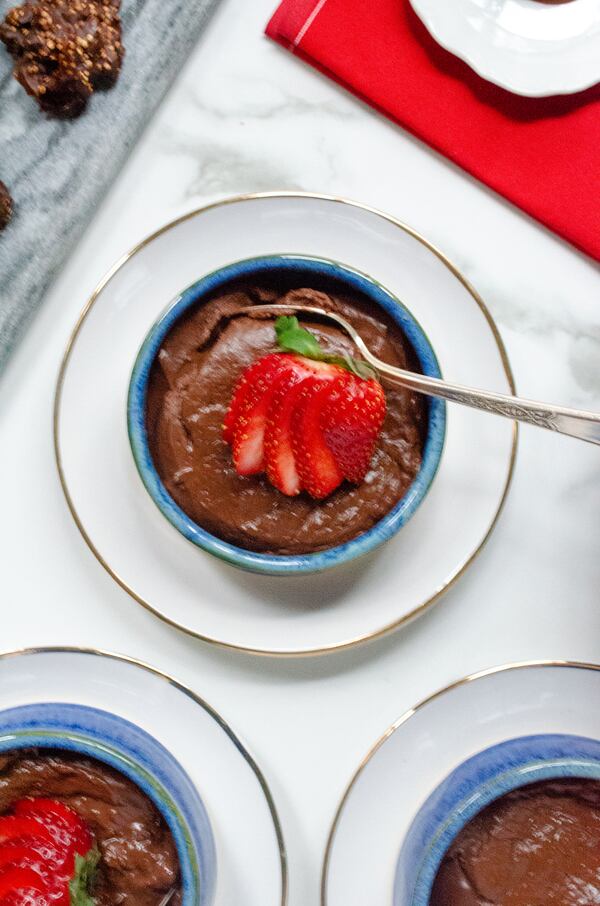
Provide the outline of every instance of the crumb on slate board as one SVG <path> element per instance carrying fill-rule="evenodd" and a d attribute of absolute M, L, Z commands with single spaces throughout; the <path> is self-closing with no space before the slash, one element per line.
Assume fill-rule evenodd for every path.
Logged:
<path fill-rule="evenodd" d="M 61 118 L 74 118 L 83 112 L 94 90 L 111 88 L 118 79 L 124 53 L 121 37 L 120 0 L 29 0 L 10 10 L 0 28 L 0 38 L 14 59 L 14 76 L 45 112 Z"/>

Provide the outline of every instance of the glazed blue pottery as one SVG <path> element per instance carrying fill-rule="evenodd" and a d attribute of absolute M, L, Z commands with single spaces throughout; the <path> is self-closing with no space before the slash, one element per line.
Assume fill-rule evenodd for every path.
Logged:
<path fill-rule="evenodd" d="M 454 839 L 475 815 L 497 798 L 513 790 L 541 780 L 572 778 L 588 778 L 600 780 L 600 741 L 577 736 L 563 735 L 535 735 L 507 741 L 482 751 L 459 766 L 439 785 L 422 806 L 409 829 L 398 860 L 394 890 L 394 906 L 428 906 L 434 881 L 445 854 Z"/>
<path fill-rule="evenodd" d="M 256 553 L 225 542 L 197 525 L 176 503 L 165 488 L 154 465 L 149 448 L 146 427 L 146 406 L 148 382 L 152 365 L 167 334 L 186 311 L 240 280 L 260 281 L 261 277 L 277 278 L 295 285 L 319 286 L 332 284 L 339 290 L 359 294 L 386 311 L 401 328 L 413 348 L 423 373 L 430 376 L 441 377 L 438 361 L 426 334 L 407 308 L 385 288 L 369 277 L 347 266 L 328 260 L 298 255 L 277 255 L 250 259 L 232 264 L 205 276 L 182 293 L 150 330 L 137 357 L 131 377 L 128 399 L 128 428 L 131 447 L 138 471 L 149 494 L 162 513 L 183 536 L 199 547 L 232 565 L 257 573 L 285 576 L 317 572 L 352 560 L 375 549 L 393 536 L 412 516 L 426 495 L 438 468 L 444 443 L 446 416 L 444 401 L 428 399 L 428 422 L 421 469 L 403 498 L 371 529 L 346 543 L 324 551 L 303 555 L 276 555 Z"/>
<path fill-rule="evenodd" d="M 162 744 L 131 722 L 102 710 L 80 705 L 57 703 L 42 703 L 11 708 L 0 712 L 0 753 L 17 749 L 35 747 L 73 752 L 93 758 L 114 768 L 134 782 L 151 799 L 166 821 L 176 846 L 181 870 L 182 906 L 209 906 L 213 903 L 216 879 L 216 852 L 208 816 L 196 789 L 181 766 Z"/>

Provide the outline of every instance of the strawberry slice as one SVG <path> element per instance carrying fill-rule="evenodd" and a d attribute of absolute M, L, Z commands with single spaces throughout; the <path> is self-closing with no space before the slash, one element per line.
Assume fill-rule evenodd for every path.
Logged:
<path fill-rule="evenodd" d="M 334 457 L 345 478 L 355 483 L 361 482 L 367 473 L 374 453 L 375 445 L 385 417 L 386 409 L 385 395 L 381 384 L 375 379 L 365 380 L 347 372 L 345 378 L 340 380 L 333 386 L 327 403 L 323 410 L 321 421 L 324 440 Z"/>
<path fill-rule="evenodd" d="M 291 421 L 292 447 L 296 466 L 302 487 L 315 499 L 323 499 L 333 492 L 343 481 L 344 476 L 324 438 L 321 426 L 321 419 L 324 406 L 326 405 L 334 383 L 331 379 L 321 379 L 313 377 L 304 381 L 295 403 Z"/>
<path fill-rule="evenodd" d="M 294 358 L 286 354 L 272 354 L 260 359 L 250 378 L 251 383 L 248 389 L 240 388 L 240 393 L 244 397 L 239 409 L 233 432 L 233 457 L 236 470 L 242 477 L 264 472 L 264 436 L 267 414 L 277 377 L 285 370 L 289 370 L 293 364 Z M 235 396 L 231 408 L 237 408 Z"/>
<path fill-rule="evenodd" d="M 21 845 L 13 844 L 0 847 L 0 873 L 4 873 L 7 867 L 27 867 L 37 870 L 37 866 L 43 861 L 40 853 L 31 847 L 24 844 Z"/>
<path fill-rule="evenodd" d="M 0 906 L 55 906 L 55 901 L 51 899 L 47 892 L 41 892 L 30 888 L 28 889 L 22 889 L 14 891 L 0 898 Z M 67 901 L 63 906 L 72 906 Z"/>
<path fill-rule="evenodd" d="M 31 869 L 17 867 L 9 870 L 0 876 L 0 904 L 7 902 L 17 904 L 22 903 L 28 906 L 35 906 L 48 903 L 47 898 L 43 896 L 46 892 L 46 884 L 37 872 Z"/>
<path fill-rule="evenodd" d="M 55 843 L 55 839 L 53 834 L 50 829 L 34 818 L 26 816 L 11 816 L 0 817 L 0 845 L 16 841 L 21 841 L 32 838 L 51 845 Z"/>
<path fill-rule="evenodd" d="M 237 416 L 233 430 L 233 457 L 236 470 L 241 476 L 248 476 L 264 472 L 266 467 L 264 443 L 267 419 L 271 402 L 280 377 L 292 371 L 305 378 L 308 374 L 317 374 L 329 377 L 337 373 L 338 367 L 292 355 L 275 353 L 262 358 L 257 364 L 258 368 L 252 365 L 249 388 L 244 384 L 240 389 L 240 396 L 244 399 L 238 404 L 235 394 L 231 406 L 231 410 L 237 410 Z"/>
<path fill-rule="evenodd" d="M 288 367 L 291 356 L 283 353 L 274 353 L 260 359 L 243 372 L 235 388 L 229 408 L 224 420 L 223 429 L 223 438 L 228 444 L 233 445 L 238 421 L 241 415 L 245 413 L 253 403 L 257 401 L 262 390 L 268 389 L 269 383 L 278 372 Z"/>
<path fill-rule="evenodd" d="M 272 396 L 267 417 L 264 442 L 265 448 L 266 474 L 271 484 L 287 496 L 297 496 L 302 488 L 294 457 L 292 438 L 292 417 L 298 401 L 301 389 L 300 384 L 309 377 L 318 378 L 323 381 L 333 382 L 346 372 L 338 366 L 311 360 L 306 358 L 296 357 L 293 370 L 283 374 L 278 380 Z"/>
<path fill-rule="evenodd" d="M 293 413 L 304 381 L 308 376 L 308 372 L 301 374 L 293 370 L 280 377 L 274 390 L 268 411 L 264 445 L 267 477 L 272 485 L 287 496 L 297 496 L 301 490 L 300 477 L 297 470 L 292 445 L 291 425 Z"/>
<path fill-rule="evenodd" d="M 36 820 L 28 819 L 26 825 L 20 815 L 17 820 L 10 822 L 9 829 L 0 848 L 0 876 L 8 870 L 15 867 L 33 869 L 47 884 L 51 876 L 58 874 L 67 877 L 72 874 L 75 856 L 72 843 L 64 847 L 51 838 L 52 830 L 44 827 Z M 5 819 L 0 819 L 6 829 Z"/>
<path fill-rule="evenodd" d="M 92 903 L 87 890 L 99 858 L 99 852 L 93 845 L 93 837 L 86 823 L 73 809 L 54 799 L 22 799 L 14 805 L 15 814 L 0 818 L 0 906 L 72 906 L 72 890 L 77 887 L 78 895 L 77 903 Z M 24 880 L 32 881 L 32 876 L 37 879 L 36 886 Z"/>
<path fill-rule="evenodd" d="M 48 861 L 48 849 L 43 844 L 38 849 L 24 845 L 9 845 L 0 848 L 0 880 L 9 873 L 17 869 L 33 871 L 44 884 L 44 894 L 51 894 L 53 885 L 53 873 L 56 869 L 56 863 Z M 45 903 L 51 901 L 57 905 L 64 902 L 65 906 L 70 906 L 68 898 L 64 899 L 64 881 L 53 897 L 44 898 L 41 902 Z M 15 892 L 7 895 L 7 900 L 11 905 L 23 902 L 29 905 L 39 900 L 31 900 L 29 892 L 23 900 L 24 894 Z M 4 906 L 6 900 L 1 897 L 0 902 Z"/>
<path fill-rule="evenodd" d="M 55 799 L 22 799 L 14 805 L 13 810 L 17 816 L 25 816 L 33 818 L 50 830 L 57 845 L 69 848 L 82 855 L 88 851 L 92 844 L 92 836 L 85 822 L 73 809 Z"/>
<path fill-rule="evenodd" d="M 245 370 L 237 384 L 223 426 L 223 438 L 232 447 L 234 467 L 240 476 L 252 476 L 266 471 L 269 482 L 286 496 L 297 496 L 303 489 L 316 499 L 323 499 L 339 486 L 344 478 L 357 483 L 363 479 L 369 467 L 386 411 L 385 396 L 381 386 L 364 364 L 347 356 L 326 353 L 312 334 L 299 326 L 297 318 L 283 317 L 277 320 L 275 328 L 279 344 L 286 351 L 267 355 Z"/>

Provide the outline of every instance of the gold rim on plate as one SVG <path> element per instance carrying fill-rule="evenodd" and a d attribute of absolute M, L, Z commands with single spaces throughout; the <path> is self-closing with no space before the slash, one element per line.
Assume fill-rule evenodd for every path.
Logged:
<path fill-rule="evenodd" d="M 600 665 L 584 662 L 561 660 L 530 660 L 532 661 L 516 662 L 485 669 L 469 675 L 451 683 L 422 700 L 403 714 L 384 732 L 370 749 L 359 765 L 346 788 L 338 805 L 328 837 L 324 855 L 321 879 L 321 906 L 327 906 L 328 900 L 327 889 L 331 856 L 337 830 L 346 804 L 358 780 L 374 756 L 387 740 L 404 724 L 418 712 L 433 701 L 454 690 L 477 680 L 497 674 L 520 669 L 539 668 L 568 668 L 600 672 Z"/>
<path fill-rule="evenodd" d="M 485 317 L 497 345 L 511 394 L 516 395 L 515 381 L 505 347 L 496 324 L 483 300 L 454 264 L 437 248 L 416 231 L 396 218 L 368 205 L 340 197 L 325 194 L 281 191 L 248 194 L 230 197 L 198 208 L 170 222 L 147 237 L 119 259 L 109 270 L 92 293 L 82 311 L 71 334 L 60 366 L 55 394 L 53 428 L 55 457 L 60 481 L 67 504 L 77 527 L 93 555 L 118 585 L 133 599 L 168 625 L 204 642 L 226 649 L 259 656 L 284 657 L 300 657 L 315 656 L 348 649 L 368 641 L 374 641 L 406 625 L 431 607 L 454 585 L 480 553 L 493 531 L 504 506 L 513 477 L 518 439 L 518 425 L 514 422 L 512 444 L 506 480 L 495 515 L 476 549 L 453 570 L 433 594 L 408 614 L 373 632 L 318 648 L 302 650 L 277 650 L 244 646 L 199 633 L 173 620 L 135 592 L 104 558 L 88 534 L 78 513 L 69 490 L 63 467 L 59 440 L 60 410 L 64 380 L 72 349 L 87 316 L 104 289 L 121 268 L 140 251 L 164 233 L 184 222 L 215 208 L 247 201 L 284 198 L 313 199 L 347 205 L 381 217 L 421 243 L 439 259 L 467 290 Z"/>
<path fill-rule="evenodd" d="M 164 680 L 198 704 L 215 721 L 228 737 L 254 773 L 264 794 L 273 823 L 277 841 L 281 872 L 281 906 L 286 906 L 288 899 L 288 878 L 287 855 L 283 833 L 273 796 L 265 777 L 255 760 L 229 725 L 219 713 L 201 697 L 170 675 L 138 659 L 105 650 L 73 646 L 46 646 L 19 649 L 0 653 L 0 660 L 40 654 L 81 654 L 110 659 L 133 665 Z"/>

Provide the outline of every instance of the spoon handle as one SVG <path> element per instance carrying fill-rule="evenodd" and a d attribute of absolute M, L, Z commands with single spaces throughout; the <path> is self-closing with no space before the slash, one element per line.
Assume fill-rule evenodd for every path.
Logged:
<path fill-rule="evenodd" d="M 600 414 L 587 411 L 556 406 L 493 392 L 473 389 L 434 378 L 396 368 L 381 361 L 362 348 L 363 355 L 378 371 L 400 384 L 415 391 L 457 403 L 570 436 L 592 443 L 600 444 Z"/>
<path fill-rule="evenodd" d="M 403 386 L 420 393 L 450 401 L 577 438 L 600 446 L 600 414 L 588 411 L 562 407 L 472 388 L 398 368 L 383 362 L 371 352 L 358 332 L 347 320 L 335 312 L 312 306 L 278 304 L 272 305 L 266 304 L 242 309 L 241 313 L 279 314 L 283 311 L 293 311 L 299 314 L 312 314 L 333 321 L 342 327 L 351 338 L 365 360 L 379 372 Z"/>

